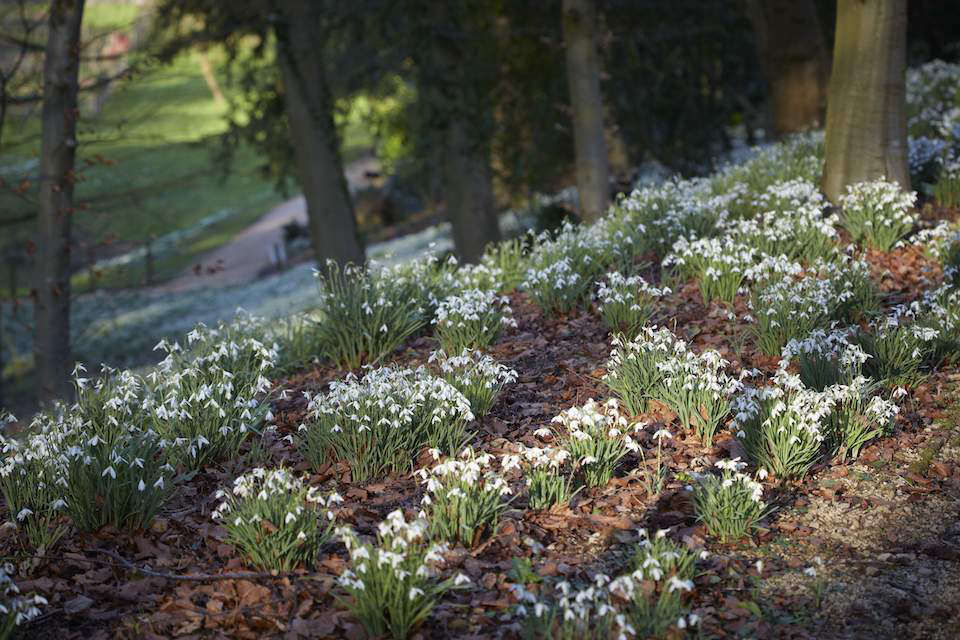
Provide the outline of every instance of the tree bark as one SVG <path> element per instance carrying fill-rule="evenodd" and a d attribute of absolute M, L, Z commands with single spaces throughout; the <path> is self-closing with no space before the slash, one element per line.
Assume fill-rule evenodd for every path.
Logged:
<path fill-rule="evenodd" d="M 883 177 L 897 182 L 905 189 L 911 189 L 907 161 L 907 143 L 905 101 L 906 0 L 839 0 L 833 66 L 829 89 L 825 146 L 826 160 L 822 190 L 835 203 L 848 185 Z"/>
<path fill-rule="evenodd" d="M 318 9 L 307 0 L 283 0 L 277 4 L 282 19 L 275 25 L 278 59 L 284 83 L 284 103 L 294 147 L 297 168 L 305 198 L 314 254 L 321 269 L 329 258 L 343 265 L 347 263 L 364 264 L 365 255 L 358 236 L 353 207 L 343 170 L 338 137 L 332 116 L 333 100 L 327 81 L 321 53 L 323 46 Z"/>
<path fill-rule="evenodd" d="M 204 80 L 210 91 L 215 103 L 220 106 L 226 105 L 226 99 L 224 94 L 217 79 L 207 51 L 202 50 L 197 52 L 200 67 Z"/>
<path fill-rule="evenodd" d="M 601 68 L 596 48 L 596 11 L 593 0 L 563 0 L 563 34 L 566 52 L 566 65 L 573 118 L 576 178 L 580 205 L 581 217 L 586 221 L 596 220 L 606 212 L 609 201 L 609 171 L 603 119 L 604 107 L 600 87 Z"/>
<path fill-rule="evenodd" d="M 819 127 L 823 123 L 829 74 L 829 59 L 815 4 L 810 0 L 748 0 L 748 14 L 756 35 L 758 48 L 770 90 L 774 134 L 780 136 Z"/>
<path fill-rule="evenodd" d="M 500 238 L 498 218 L 496 214 L 488 152 L 485 145 L 481 144 L 470 135 L 470 123 L 455 116 L 449 124 L 446 134 L 444 166 L 447 215 L 451 223 L 456 251 L 461 261 L 471 263 L 479 261 L 488 243 L 498 242 Z"/>
<path fill-rule="evenodd" d="M 76 138 L 79 53 L 84 0 L 52 0 L 49 15 L 48 37 L 44 65 L 44 97 L 43 101 L 36 261 L 34 295 L 34 355 L 37 378 L 38 401 L 44 402 L 69 396 L 69 373 L 71 369 L 70 327 L 71 221 L 74 210 L 73 194 L 75 181 L 74 166 L 77 142 Z"/>

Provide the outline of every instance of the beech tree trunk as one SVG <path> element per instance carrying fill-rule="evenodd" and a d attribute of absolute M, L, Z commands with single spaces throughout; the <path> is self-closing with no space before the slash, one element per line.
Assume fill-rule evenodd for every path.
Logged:
<path fill-rule="evenodd" d="M 829 86 L 826 133 L 826 159 L 822 190 L 835 203 L 848 185 L 883 177 L 897 182 L 905 189 L 910 189 L 907 155 L 905 99 L 906 19 L 906 0 L 839 0 L 832 74 Z"/>
<path fill-rule="evenodd" d="M 605 214 L 609 203 L 609 170 L 603 118 L 604 108 L 600 87 L 601 66 L 596 47 L 596 10 L 593 0 L 563 0 L 563 34 L 566 52 L 566 65 L 572 110 L 575 151 L 575 168 L 581 216 L 585 221 L 593 221 Z"/>
<path fill-rule="evenodd" d="M 41 146 L 34 296 L 34 355 L 37 378 L 37 395 L 40 402 L 66 397 L 70 394 L 69 375 L 72 367 L 70 341 L 71 218 L 74 212 L 74 167 L 77 142 L 76 138 L 79 54 L 84 0 L 52 0 L 49 13 L 48 37 L 45 51 Z"/>
<path fill-rule="evenodd" d="M 451 223 L 456 251 L 461 261 L 471 263 L 479 261 L 487 244 L 501 240 L 493 193 L 492 179 L 487 147 L 470 135 L 470 123 L 454 116 L 449 124 L 446 134 L 446 151 L 444 160 L 446 203 L 447 213 Z"/>
<path fill-rule="evenodd" d="M 321 26 L 317 7 L 306 0 L 284 0 L 278 3 L 282 17 L 275 27 L 277 42 L 277 57 L 284 83 L 284 103 L 294 145 L 297 168 L 306 203 L 312 244 L 317 262 L 322 269 L 327 259 L 332 259 L 342 265 L 347 263 L 364 264 L 365 255 L 358 236 L 353 207 L 343 170 L 338 137 L 332 115 L 333 103 L 322 60 Z"/>
<path fill-rule="evenodd" d="M 810 0 L 748 0 L 748 14 L 757 38 L 758 49 L 770 90 L 773 129 L 777 137 L 820 127 L 824 121 L 829 70 L 829 59 L 815 4 Z"/>

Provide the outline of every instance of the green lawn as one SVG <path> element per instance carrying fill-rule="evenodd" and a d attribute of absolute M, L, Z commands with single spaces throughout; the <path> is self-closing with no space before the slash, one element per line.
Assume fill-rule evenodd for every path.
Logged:
<path fill-rule="evenodd" d="M 73 218 L 83 260 L 98 260 L 143 246 L 146 240 L 189 229 L 212 214 L 228 211 L 226 218 L 193 234 L 188 232 L 184 242 L 168 253 L 157 257 L 155 274 L 158 279 L 170 277 L 195 261 L 198 255 L 224 243 L 280 200 L 273 183 L 258 174 L 258 160 L 252 149 L 240 148 L 228 176 L 212 160 L 218 144 L 217 135 L 225 129 L 225 106 L 215 101 L 202 76 L 199 55 L 186 53 L 169 66 L 151 66 L 133 78 L 114 84 L 99 114 L 92 113 L 93 95 L 82 95 L 79 138 L 77 200 L 87 207 Z M 35 183 L 36 160 L 39 150 L 39 119 L 18 117 L 0 152 L 0 176 L 16 184 L 25 177 Z M 91 37 L 103 29 L 131 23 L 137 9 L 134 5 L 93 4 L 84 20 Z M 143 260 L 102 271 L 97 286 L 131 286 L 144 280 Z M 33 203 L 6 191 L 0 193 L 0 219 L 33 213 Z M 31 222 L 5 229 L 14 242 L 30 237 Z M 89 272 L 83 271 L 77 274 L 77 285 L 82 289 L 88 288 Z M 36 194 L 31 188 L 28 199 Z"/>

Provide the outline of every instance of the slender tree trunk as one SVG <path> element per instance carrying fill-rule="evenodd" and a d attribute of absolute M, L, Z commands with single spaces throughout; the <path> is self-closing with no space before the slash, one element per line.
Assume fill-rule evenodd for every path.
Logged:
<path fill-rule="evenodd" d="M 278 61 L 284 81 L 285 107 L 293 141 L 298 172 L 305 197 L 314 255 L 322 268 L 327 258 L 342 263 L 364 264 L 365 255 L 358 237 L 352 202 L 348 190 L 339 150 L 339 141 L 332 115 L 333 104 L 323 64 L 318 8 L 306 0 L 283 0 L 278 3 L 282 17 L 276 28 Z"/>
<path fill-rule="evenodd" d="M 224 105 L 226 101 L 224 94 L 217 79 L 208 54 L 206 51 L 199 51 L 198 53 L 200 68 L 205 82 L 209 89 L 214 100 L 217 105 Z"/>
<path fill-rule="evenodd" d="M 829 59 L 815 4 L 810 0 L 748 0 L 748 14 L 755 31 L 760 56 L 770 89 L 774 133 L 779 136 L 815 128 L 823 124 L 829 73 Z"/>
<path fill-rule="evenodd" d="M 70 286 L 71 220 L 73 212 L 74 170 L 76 139 L 79 49 L 84 0 L 52 0 L 51 4 L 44 67 L 44 95 L 42 113 L 42 140 L 41 145 L 37 252 L 34 293 L 34 354 L 37 377 L 37 395 L 41 402 L 69 395 L 69 373 L 71 369 L 70 328 Z"/>
<path fill-rule="evenodd" d="M 593 0 L 563 0 L 563 33 L 566 51 L 566 65 L 573 117 L 576 174 L 581 216 L 586 221 L 595 220 L 605 214 L 609 201 L 609 171 L 603 119 L 604 107 L 600 87 L 601 66 L 596 47 L 596 10 Z"/>
<path fill-rule="evenodd" d="M 905 99 L 906 0 L 839 0 L 832 74 L 829 87 L 826 133 L 826 159 L 823 188 L 828 198 L 835 202 L 849 184 L 883 177 L 898 182 L 905 190 L 910 188 L 907 160 L 907 145 Z"/>
<path fill-rule="evenodd" d="M 488 150 L 470 135 L 470 123 L 456 117 L 450 124 L 446 133 L 444 166 L 447 215 L 451 222 L 456 251 L 461 261 L 473 263 L 479 261 L 488 243 L 500 241 L 500 233 L 494 200 Z"/>

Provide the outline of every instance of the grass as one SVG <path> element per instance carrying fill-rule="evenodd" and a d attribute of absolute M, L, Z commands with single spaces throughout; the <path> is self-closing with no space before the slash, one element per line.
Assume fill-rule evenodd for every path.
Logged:
<path fill-rule="evenodd" d="M 229 175 L 223 175 L 210 153 L 220 144 L 216 137 L 226 129 L 226 106 L 215 101 L 202 76 L 199 55 L 188 52 L 166 67 L 149 64 L 136 77 L 114 83 L 99 115 L 93 113 L 93 92 L 82 94 L 80 108 L 77 202 L 86 203 L 87 209 L 76 214 L 73 222 L 81 256 L 94 261 L 141 247 L 145 242 L 177 230 L 189 229 L 216 211 L 230 210 L 222 222 L 202 229 L 167 254 L 156 256 L 154 272 L 156 281 L 172 277 L 191 265 L 202 254 L 225 243 L 283 198 L 274 188 L 274 182 L 259 174 L 260 161 L 254 149 L 239 148 Z M 40 121 L 36 114 L 10 118 L 0 158 L 0 176 L 17 182 L 25 176 L 33 182 L 27 196 L 36 197 L 35 160 L 39 152 Z M 105 4 L 91 6 L 85 17 L 85 29 L 92 34 L 130 25 L 136 14 L 136 6 Z M 103 270 L 95 286 L 122 287 L 139 285 L 144 279 L 144 262 L 141 258 L 130 264 Z M 8 192 L 0 192 L 0 210 L 11 216 L 30 214 L 34 204 Z M 32 221 L 8 229 L 15 240 L 25 239 L 32 232 Z M 83 269 L 76 274 L 74 284 L 82 291 L 90 289 L 90 271 Z M 215 53 L 211 57 L 216 69 L 218 60 Z"/>

